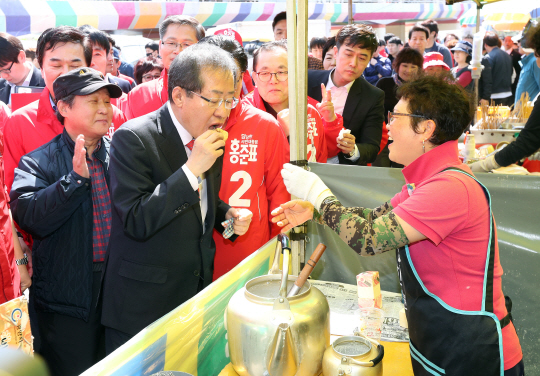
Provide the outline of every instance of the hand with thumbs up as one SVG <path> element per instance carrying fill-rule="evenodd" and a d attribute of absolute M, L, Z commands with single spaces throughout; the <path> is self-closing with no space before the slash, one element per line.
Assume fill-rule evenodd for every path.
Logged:
<path fill-rule="evenodd" d="M 325 122 L 333 122 L 336 118 L 334 110 L 334 106 L 332 102 L 331 91 L 329 90 L 327 91 L 324 84 L 321 84 L 322 99 L 321 103 L 316 105 L 317 109 L 321 115 Z"/>

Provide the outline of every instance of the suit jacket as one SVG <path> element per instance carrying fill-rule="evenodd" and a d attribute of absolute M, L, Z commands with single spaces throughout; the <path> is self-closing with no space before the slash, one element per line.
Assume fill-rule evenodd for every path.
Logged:
<path fill-rule="evenodd" d="M 0 79 L 0 100 L 8 105 L 9 101 L 11 91 L 11 87 L 8 82 L 4 79 Z M 45 83 L 42 77 L 40 70 L 33 65 L 32 64 L 33 73 L 30 81 L 29 86 L 40 87 L 45 87 Z"/>
<path fill-rule="evenodd" d="M 133 335 L 195 295 L 212 281 L 215 244 L 212 238 L 212 227 L 223 231 L 221 223 L 230 207 L 219 199 L 222 164 L 222 157 L 205 173 L 207 181 L 208 207 L 203 234 L 198 191 L 194 191 L 181 166 L 187 162 L 187 155 L 179 134 L 172 120 L 166 104 L 158 110 L 147 115 L 129 121 L 116 131 L 111 145 L 110 184 L 113 212 L 111 234 L 104 274 L 102 324 Z"/>
<path fill-rule="evenodd" d="M 132 87 L 129 81 L 126 80 L 122 78 L 113 76 L 110 73 L 106 76 L 109 78 L 109 82 L 112 83 L 116 84 L 121 88 L 123 92 L 127 94 L 131 91 Z"/>
<path fill-rule="evenodd" d="M 345 158 L 344 154 L 340 152 L 338 155 L 340 164 L 365 165 L 373 162 L 376 158 L 380 148 L 384 118 L 384 92 L 370 84 L 361 76 L 354 82 L 349 91 L 343 112 L 343 124 L 346 129 L 350 129 L 352 134 L 356 137 L 356 144 L 360 153 L 360 157 L 357 161 L 353 162 Z M 322 101 L 321 86 L 321 82 L 326 86 L 331 71 L 324 71 L 308 70 L 308 96 L 319 101 Z"/>

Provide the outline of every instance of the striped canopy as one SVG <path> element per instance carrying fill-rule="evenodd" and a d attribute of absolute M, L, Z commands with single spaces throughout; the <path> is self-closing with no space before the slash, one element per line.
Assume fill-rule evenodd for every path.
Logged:
<path fill-rule="evenodd" d="M 15 35 L 36 34 L 42 32 L 48 28 L 63 25 L 79 26 L 85 24 L 89 24 L 101 30 L 136 29 L 155 28 L 166 16 L 181 14 L 193 16 L 205 26 L 213 26 L 232 22 L 270 20 L 279 12 L 286 10 L 286 2 L 174 2 L 118 1 L 57 1 L 35 0 L 0 0 L 0 30 Z M 400 20 L 447 19 L 457 19 L 474 5 L 469 3 L 451 5 L 411 3 L 358 3 L 353 5 L 354 17 L 355 21 L 366 21 L 385 24 Z M 324 19 L 333 22 L 347 22 L 348 12 L 348 3 L 329 4 L 309 3 L 309 19 Z"/>
<path fill-rule="evenodd" d="M 480 22 L 487 29 L 493 29 L 499 31 L 520 31 L 531 18 L 536 18 L 540 17 L 540 2 L 537 0 L 520 0 L 519 2 L 507 0 L 509 1 L 501 1 L 486 5 L 480 11 L 481 15 Z M 475 6 L 463 14 L 459 19 L 461 25 L 474 26 L 476 23 L 477 12 Z"/>

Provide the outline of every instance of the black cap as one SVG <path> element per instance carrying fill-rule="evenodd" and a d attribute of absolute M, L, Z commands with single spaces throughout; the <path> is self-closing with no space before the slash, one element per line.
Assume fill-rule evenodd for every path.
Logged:
<path fill-rule="evenodd" d="M 121 97 L 123 92 L 118 85 L 106 82 L 103 74 L 94 69 L 86 67 L 81 67 L 60 76 L 54 81 L 53 86 L 54 95 L 57 100 L 64 98 L 70 95 L 78 95 L 85 96 L 93 93 L 103 88 L 107 88 L 111 98 L 117 98 Z"/>

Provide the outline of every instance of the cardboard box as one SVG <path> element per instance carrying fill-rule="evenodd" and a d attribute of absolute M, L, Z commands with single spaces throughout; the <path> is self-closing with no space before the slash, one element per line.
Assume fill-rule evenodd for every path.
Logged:
<path fill-rule="evenodd" d="M 358 303 L 360 308 L 374 307 L 375 308 L 382 308 L 382 298 L 380 286 L 379 273 L 378 271 L 367 271 L 357 275 L 358 299 Z"/>

